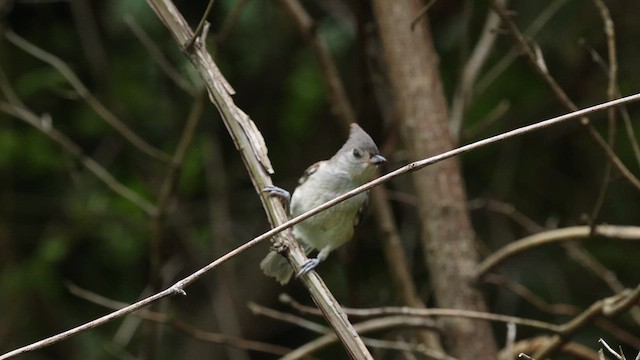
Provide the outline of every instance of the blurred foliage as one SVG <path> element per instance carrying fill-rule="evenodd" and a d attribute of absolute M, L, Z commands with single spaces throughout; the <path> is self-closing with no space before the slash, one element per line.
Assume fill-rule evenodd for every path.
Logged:
<path fill-rule="evenodd" d="M 151 244 L 161 238 L 161 277 L 164 286 L 266 230 L 268 226 L 258 198 L 214 107 L 208 103 L 180 171 L 166 214 L 158 227 L 138 206 L 113 192 L 50 138 L 20 120 L 0 112 L 0 354 L 102 315 L 108 310 L 71 295 L 65 284 L 72 283 L 117 301 L 134 302 L 151 282 Z M 96 97 L 141 137 L 168 154 L 173 154 L 195 99 L 172 82 L 127 27 L 123 17 L 130 14 L 195 89 L 202 83 L 154 13 L 141 1 L 12 1 L 2 7 L 2 31 L 9 29 L 66 62 Z M 291 189 L 307 165 L 331 155 L 346 137 L 327 100 L 327 91 L 316 58 L 279 2 L 248 0 L 223 41 L 216 36 L 240 0 L 217 0 L 211 15 L 210 52 L 236 91 L 235 101 L 256 123 L 267 141 L 277 183 Z M 557 126 L 471 152 L 461 158 L 469 199 L 495 199 L 512 205 L 543 226 L 558 227 L 587 223 L 602 183 L 605 158 L 577 123 Z M 126 186 L 155 204 L 168 167 L 140 152 L 97 115 L 56 70 L 14 46 L 3 36 L 0 40 L 0 64 L 17 96 L 38 115 L 49 114 L 54 127 L 66 135 Z M 302 2 L 317 23 L 316 33 L 327 41 L 352 100 L 357 99 L 360 121 L 382 147 L 389 150 L 387 171 L 408 161 L 394 137 L 394 122 L 380 109 L 390 106 L 391 98 L 373 98 L 373 86 L 385 87 L 384 74 L 374 65 L 385 62 L 379 50 L 363 54 L 376 27 L 366 1 Z M 265 243 L 224 265 L 234 282 L 231 290 L 220 287 L 221 276 L 209 275 L 188 289 L 189 297 L 168 302 L 163 309 L 194 326 L 218 332 L 224 322 L 214 303 L 223 297 L 231 298 L 243 337 L 294 347 L 315 336 L 249 313 L 244 304 L 253 301 L 289 310 L 275 302 L 282 289 L 260 274 L 257 264 L 269 246 Z M 582 107 L 606 100 L 607 73 L 590 55 L 591 49 L 608 63 L 601 16 L 591 1 L 564 0 L 533 40 L 542 50 L 547 67 L 573 100 Z M 567 112 L 521 58 L 517 58 L 473 97 L 465 118 L 462 143 L 466 143 Z M 349 306 L 400 305 L 387 273 L 375 223 L 369 218 L 358 232 L 356 241 L 336 253 L 319 269 L 339 300 Z M 562 247 L 551 246 L 517 257 L 504 266 L 504 272 L 550 302 L 570 303 L 582 308 L 612 293 L 601 280 L 568 258 Z M 480 33 L 487 9 L 484 2 L 440 1 L 428 12 L 447 94 L 451 99 L 463 65 Z M 139 329 L 129 338 L 113 334 L 136 321 L 124 320 L 85 333 L 75 338 L 35 353 L 28 358 L 109 359 L 138 353 L 144 342 L 144 331 Z M 637 92 L 640 75 L 640 29 L 637 25 L 640 1 L 608 1 L 617 36 L 620 87 L 622 94 Z M 418 287 L 429 302 L 429 284 L 421 249 L 417 246 L 418 226 L 407 176 L 387 184 Z M 584 243 L 593 256 L 615 271 L 626 286 L 638 285 L 638 244 L 593 239 Z M 602 223 L 640 225 L 640 195 L 614 172 L 598 221 Z M 470 212 L 485 254 L 529 233 L 505 216 L 485 209 Z M 172 330 L 165 330 L 158 359 L 234 356 L 222 346 L 202 343 Z M 493 311 L 557 322 L 567 319 L 542 313 L 508 291 L 487 287 Z M 514 20 L 524 30 L 545 10 L 547 3 L 519 0 L 508 4 L 515 11 Z M 634 173 L 640 172 L 626 134 L 618 121 L 615 150 Z M 479 80 L 499 63 L 513 47 L 509 37 L 500 35 Z M 194 28 L 207 2 L 176 0 L 176 4 Z M 594 349 L 599 330 L 589 329 L 579 339 Z M 306 293 L 295 283 L 283 290 L 306 302 Z M 606 136 L 605 112 L 593 116 L 595 126 Z M 318 358 L 342 357 L 340 348 L 321 352 Z M 484 121 L 501 104 L 507 109 L 490 123 Z M 638 335 L 638 328 L 625 319 L 619 323 Z M 637 125 L 638 105 L 630 105 L 631 118 Z M 95 33 L 80 26 L 88 22 L 95 27 Z M 519 336 L 536 334 L 523 329 Z M 269 358 L 256 352 L 254 358 Z"/>

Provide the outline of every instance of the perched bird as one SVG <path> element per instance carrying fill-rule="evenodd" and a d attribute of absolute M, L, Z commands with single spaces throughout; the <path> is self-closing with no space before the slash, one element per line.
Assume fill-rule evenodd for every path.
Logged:
<path fill-rule="evenodd" d="M 264 190 L 272 196 L 277 196 L 289 203 L 290 216 L 295 217 L 370 181 L 375 177 L 377 167 L 386 161 L 371 138 L 361 127 L 355 123 L 351 125 L 349 138 L 333 157 L 328 160 L 317 162 L 306 170 L 301 178 L 292 196 L 285 190 L 271 185 Z M 355 228 L 361 220 L 368 201 L 368 193 L 364 192 L 313 216 L 293 226 L 293 234 L 308 254 L 314 250 L 319 250 L 317 257 L 308 260 L 295 276 L 299 276 L 313 269 L 322 261 L 326 259 L 330 252 L 351 239 Z M 272 250 L 260 263 L 260 267 L 266 275 L 273 277 L 283 285 L 287 283 L 293 274 L 293 269 L 284 257 Z"/>

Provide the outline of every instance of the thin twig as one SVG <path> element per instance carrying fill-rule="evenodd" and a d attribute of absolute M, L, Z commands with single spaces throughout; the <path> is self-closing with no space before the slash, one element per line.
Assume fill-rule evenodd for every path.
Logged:
<path fill-rule="evenodd" d="M 476 80 L 492 49 L 497 37 L 496 29 L 500 23 L 500 17 L 494 12 L 489 10 L 479 38 L 475 46 L 471 55 L 464 66 L 453 97 L 450 114 L 450 133 L 455 142 L 459 142 L 460 135 L 465 114 L 473 94 L 473 90 Z M 504 3 L 508 0 L 497 0 Z"/>
<path fill-rule="evenodd" d="M 298 0 L 281 0 L 282 4 L 297 26 L 316 56 L 328 90 L 331 106 L 344 129 L 348 129 L 351 123 L 357 122 L 356 114 L 348 97 L 343 83 L 338 72 L 334 59 L 325 42 L 318 34 L 313 20 Z M 407 261 L 402 248 L 392 216 L 389 203 L 386 198 L 384 188 L 380 187 L 372 190 L 372 203 L 379 221 L 379 227 L 390 240 L 383 242 L 387 250 L 385 252 L 395 284 L 400 288 L 403 300 L 407 305 L 417 307 L 424 307 L 411 279 Z M 433 347 L 441 349 L 439 342 L 434 334 L 426 332 L 419 332 L 423 342 Z"/>
<path fill-rule="evenodd" d="M 133 304 L 116 311 L 110 313 L 95 320 L 86 323 L 50 337 L 44 339 L 6 353 L 0 356 L 0 360 L 4 360 L 54 344 L 67 339 L 80 333 L 97 327 L 131 313 L 147 306 L 161 299 L 166 297 L 184 293 L 184 291 L 178 288 L 171 287 L 161 292 L 155 294 Z"/>
<path fill-rule="evenodd" d="M 344 308 L 345 312 L 352 316 L 410 315 L 415 316 L 440 316 L 461 317 L 509 323 L 541 329 L 556 333 L 548 343 L 534 355 L 535 358 L 544 359 L 551 353 L 569 341 L 578 330 L 602 317 L 613 317 L 618 315 L 637 304 L 640 299 L 640 285 L 631 291 L 626 291 L 617 295 L 597 301 L 586 310 L 565 324 L 555 325 L 531 319 L 526 319 L 504 315 L 456 309 L 415 309 L 404 307 L 387 307 L 368 309 L 356 309 Z M 316 310 L 307 308 L 313 312 Z"/>
<path fill-rule="evenodd" d="M 237 22 L 240 17 L 245 6 L 248 2 L 248 0 L 238 0 L 230 11 L 228 15 L 225 19 L 219 30 L 215 35 L 215 41 L 217 46 L 222 46 L 225 42 L 233 27 Z"/>
<path fill-rule="evenodd" d="M 283 355 L 291 351 L 291 349 L 271 344 L 229 336 L 224 334 L 210 332 L 196 328 L 184 322 L 171 317 L 165 314 L 146 310 L 134 313 L 133 315 L 149 321 L 168 325 L 174 329 L 190 336 L 198 340 L 210 343 L 226 345 L 242 349 L 256 351 L 278 355 Z M 128 304 L 110 299 L 77 286 L 70 283 L 66 285 L 72 294 L 90 302 L 110 309 L 117 310 L 127 306 Z"/>
<path fill-rule="evenodd" d="M 4 95 L 8 102 L 22 108 L 27 108 L 27 107 L 16 94 L 3 68 L 0 65 L 0 90 Z"/>
<path fill-rule="evenodd" d="M 545 301 L 532 291 L 520 284 L 500 275 L 492 274 L 487 274 L 483 279 L 485 282 L 495 284 L 504 287 L 542 311 L 555 315 L 570 316 L 574 316 L 580 313 L 579 308 L 566 304 L 551 304 Z M 604 318 L 600 318 L 595 320 L 594 324 L 604 331 L 610 334 L 619 340 L 628 344 L 636 348 L 640 348 L 640 338 L 619 326 L 608 319 Z M 636 310 L 637 306 L 629 310 L 631 311 Z"/>
<path fill-rule="evenodd" d="M 381 234 L 385 257 L 388 265 L 390 275 L 403 303 L 408 306 L 418 308 L 425 308 L 426 306 L 419 295 L 415 284 L 412 278 L 410 268 L 410 262 L 407 258 L 403 244 L 398 231 L 389 200 L 387 199 L 385 187 L 376 187 L 370 191 L 371 202 L 377 222 L 377 227 Z M 436 333 L 421 330 L 418 334 L 421 342 L 432 348 L 442 351 L 442 347 Z"/>
<path fill-rule="evenodd" d="M 591 238 L 591 230 L 589 226 L 576 226 L 545 231 L 532 235 L 511 243 L 495 252 L 485 259 L 478 267 L 476 275 L 476 279 L 480 279 L 492 269 L 505 261 L 512 256 L 539 246 L 559 242 L 575 240 L 583 240 Z M 640 240 L 640 227 L 634 226 L 600 225 L 596 227 L 595 235 L 605 237 L 609 239 L 630 240 Z"/>
<path fill-rule="evenodd" d="M 469 201 L 468 204 L 469 209 L 472 210 L 479 208 L 485 208 L 488 210 L 505 215 L 532 234 L 546 229 L 532 219 L 517 209 L 511 204 L 492 199 L 477 198 Z"/>
<path fill-rule="evenodd" d="M 493 9 L 499 14 L 503 21 L 507 26 L 516 46 L 521 53 L 525 55 L 527 61 L 531 66 L 535 72 L 539 75 L 554 94 L 561 104 L 565 106 L 569 111 L 573 111 L 578 108 L 550 74 L 545 67 L 541 65 L 540 59 L 529 46 L 524 36 L 511 18 L 509 13 L 504 6 L 496 0 L 488 0 Z M 587 117 L 582 117 L 581 122 L 586 128 L 591 138 L 605 154 L 610 162 L 627 181 L 638 190 L 640 190 L 640 181 L 624 164 L 598 132 L 594 128 Z"/>
<path fill-rule="evenodd" d="M 357 122 L 355 113 L 350 103 L 345 89 L 343 85 L 336 65 L 324 40 L 318 36 L 315 25 L 313 20 L 298 0 L 281 0 L 282 5 L 295 22 L 298 28 L 313 51 L 317 59 L 325 81 L 327 86 L 329 99 L 332 106 L 332 110 L 341 122 L 344 129 L 348 129 L 351 123 Z"/>
<path fill-rule="evenodd" d="M 618 67 L 614 26 L 613 22 L 610 15 L 609 10 L 602 0 L 593 0 L 595 4 L 598 8 L 604 24 L 604 32 L 606 36 L 609 62 L 608 67 L 608 79 L 607 96 L 609 100 L 615 99 L 617 95 L 617 71 Z M 592 230 L 594 230 L 601 210 L 605 200 L 611 177 L 611 162 L 606 163 L 601 186 L 589 219 Z M 607 111 L 608 121 L 608 137 L 607 142 L 610 147 L 614 149 L 616 129 L 616 109 L 610 109 Z"/>
<path fill-rule="evenodd" d="M 604 339 L 600 338 L 598 341 L 605 349 L 617 359 L 621 360 L 625 360 L 623 355 L 619 354 L 608 345 Z"/>
<path fill-rule="evenodd" d="M 292 314 L 280 312 L 263 306 L 253 302 L 249 302 L 247 305 L 252 314 L 265 316 L 280 321 L 292 324 L 308 330 L 314 332 L 322 334 L 330 333 L 331 329 L 328 327 Z"/>
<path fill-rule="evenodd" d="M 195 99 L 179 140 L 171 163 L 163 180 L 162 181 L 156 203 L 157 212 L 152 220 L 152 236 L 150 240 L 150 285 L 153 292 L 158 291 L 167 285 L 162 283 L 161 267 L 162 263 L 162 252 L 165 242 L 165 221 L 171 197 L 175 187 L 176 182 L 179 177 L 184 158 L 192 141 L 195 130 L 202 116 L 205 102 L 204 91 L 201 90 L 199 95 Z M 148 341 L 147 345 L 151 352 L 155 350 L 154 342 L 157 336 L 152 335 L 158 333 L 159 329 L 157 324 L 148 324 L 148 332 L 152 333 L 144 339 Z"/>
<path fill-rule="evenodd" d="M 386 306 L 388 307 L 371 308 L 367 309 L 351 308 L 344 308 L 345 312 L 350 316 L 355 317 L 371 317 L 395 315 L 405 315 L 425 317 L 460 317 L 472 319 L 493 321 L 497 322 L 510 323 L 555 332 L 559 331 L 557 325 L 552 324 L 532 319 L 521 318 L 512 316 L 476 311 L 457 309 L 431 308 L 422 308 L 402 307 Z M 279 297 L 280 301 L 303 313 L 315 315 L 321 315 L 316 308 L 303 305 L 296 301 L 288 295 L 283 294 Z"/>
<path fill-rule="evenodd" d="M 559 334 L 554 335 L 552 339 L 547 343 L 545 347 L 534 354 L 534 358 L 545 359 L 561 347 L 572 338 L 575 333 L 580 329 L 591 323 L 602 316 L 609 317 L 616 316 L 623 312 L 628 310 L 632 306 L 636 305 L 640 299 L 640 285 L 633 290 L 612 297 L 597 301 L 582 313 L 562 326 Z"/>
<path fill-rule="evenodd" d="M 3 102 L 0 102 L 0 111 L 4 112 L 8 114 L 24 121 L 36 128 L 65 149 L 69 153 L 76 158 L 92 173 L 113 191 L 124 198 L 130 201 L 139 207 L 149 215 L 154 216 L 157 212 L 157 208 L 152 204 L 141 196 L 133 191 L 113 177 L 107 170 L 94 160 L 85 154 L 81 148 L 65 135 L 54 128 L 49 121 L 45 121 L 34 113 L 27 109 Z"/>
<path fill-rule="evenodd" d="M 172 165 L 169 169 L 162 183 L 159 195 L 157 205 L 160 213 L 164 213 L 167 205 L 168 200 L 179 176 L 181 167 L 188 149 L 192 142 L 193 136 L 201 118 L 204 108 L 204 93 L 201 91 L 199 96 L 197 96 L 186 122 L 185 126 L 172 159 Z"/>
<path fill-rule="evenodd" d="M 491 273 L 485 275 L 482 281 L 503 287 L 504 287 L 541 311 L 556 315 L 569 316 L 575 316 L 578 312 L 577 308 L 571 305 L 565 304 L 551 304 L 535 293 L 521 284 L 514 281 L 505 276 Z"/>
<path fill-rule="evenodd" d="M 209 1 L 205 10 L 194 32 L 192 37 L 189 41 L 186 46 L 186 49 L 190 49 L 193 45 L 198 35 L 200 35 L 202 31 L 207 20 L 209 14 L 213 6 L 214 2 L 214 0 L 209 0 Z"/>
<path fill-rule="evenodd" d="M 330 328 L 321 325 L 298 316 L 271 309 L 252 302 L 247 305 L 253 314 L 265 316 L 276 320 L 285 322 L 323 335 L 330 333 Z M 427 348 L 421 344 L 417 346 L 403 342 L 387 341 L 363 337 L 363 340 L 368 346 L 373 347 L 406 351 L 420 352 L 434 359 L 441 359 L 456 360 L 453 358 L 449 357 L 439 349 L 437 350 Z"/>
<path fill-rule="evenodd" d="M 191 48 L 186 46 L 194 35 L 188 24 L 173 2 L 166 0 L 148 0 L 148 3 L 173 36 L 178 45 L 193 63 L 207 87 L 211 102 L 216 106 L 233 141 L 242 158 L 255 190 L 261 201 L 270 224 L 276 228 L 287 221 L 287 214 L 281 202 L 265 194 L 262 189 L 273 184 L 270 175 L 274 173 L 268 154 L 268 150 L 262 135 L 248 115 L 237 106 L 231 97 L 234 91 L 213 60 L 204 43 L 203 36 L 198 37 Z M 368 350 L 338 305 L 337 301 L 317 273 L 312 271 L 300 279 L 340 339 L 347 353 L 353 358 L 372 359 Z M 297 272 L 307 260 L 305 253 L 293 237 L 290 230 L 275 238 L 274 243 L 285 251 L 288 260 Z"/>
<path fill-rule="evenodd" d="M 312 216 L 371 188 L 388 181 L 396 176 L 421 169 L 427 166 L 452 157 L 490 144 L 517 136 L 590 113 L 633 101 L 640 100 L 640 93 L 594 106 L 575 112 L 557 117 L 517 129 L 466 145 L 438 155 L 411 163 L 331 200 L 301 215 L 275 226 L 270 230 L 227 253 L 204 267 L 177 282 L 168 289 L 144 299 L 118 311 L 54 336 L 20 348 L 0 356 L 0 360 L 7 359 L 20 354 L 54 344 L 69 337 L 116 319 L 165 297 L 178 293 L 183 293 L 184 289 L 214 268 L 261 242 L 274 236 L 300 222 Z"/>
<path fill-rule="evenodd" d="M 624 124 L 625 132 L 630 143 L 635 157 L 640 166 L 640 145 L 637 138 L 635 136 L 635 132 L 628 110 L 624 106 L 619 108 L 620 113 Z M 604 71 L 608 71 L 607 69 L 607 65 L 605 62 L 595 49 L 587 45 L 585 41 L 579 43 L 584 46 L 591 55 L 592 60 L 601 67 Z M 619 88 L 619 87 L 616 90 L 616 97 L 620 98 L 621 94 Z"/>
<path fill-rule="evenodd" d="M 433 322 L 429 319 L 410 316 L 391 316 L 365 321 L 354 325 L 355 330 L 360 334 L 365 334 L 370 332 L 399 327 L 433 327 Z M 337 341 L 336 335 L 332 333 L 328 333 L 298 348 L 281 358 L 281 360 L 290 360 L 299 359 L 320 350 Z M 452 359 L 448 357 L 445 359 Z"/>
<path fill-rule="evenodd" d="M 411 23 L 410 28 L 413 31 L 416 25 L 428 12 L 431 7 L 435 4 L 437 0 L 430 0 L 418 13 Z"/>
<path fill-rule="evenodd" d="M 475 90 L 478 93 L 483 93 L 495 79 L 499 77 L 505 70 L 505 69 L 511 65 L 518 55 L 518 51 L 511 49 L 504 57 L 489 69 L 477 83 Z M 524 33 L 528 38 L 532 38 L 537 35 L 558 11 L 568 0 L 556 0 L 549 3 L 545 9 L 539 14 L 525 30 Z"/>
<path fill-rule="evenodd" d="M 156 44 L 130 14 L 126 14 L 124 17 L 124 21 L 134 35 L 146 49 L 151 57 L 163 71 L 175 84 L 193 97 L 198 96 L 199 91 L 180 74 L 180 73 L 171 63 Z"/>
<path fill-rule="evenodd" d="M 105 107 L 88 89 L 69 67 L 69 66 L 60 59 L 52 54 L 47 52 L 26 40 L 10 30 L 6 30 L 5 35 L 6 39 L 16 46 L 35 57 L 56 69 L 69 83 L 75 90 L 100 117 L 117 131 L 134 146 L 144 153 L 156 159 L 166 163 L 170 163 L 171 159 L 169 155 L 154 147 L 141 138 L 114 114 Z"/>
<path fill-rule="evenodd" d="M 537 337 L 524 339 L 519 341 L 514 344 L 513 352 L 509 353 L 503 349 L 499 355 L 498 359 L 533 359 L 532 357 L 525 354 L 532 353 L 543 347 L 551 339 L 547 336 L 535 336 Z M 599 360 L 593 350 L 585 346 L 575 342 L 567 342 L 560 350 L 561 354 L 566 356 L 568 358 L 576 360 Z"/>
<path fill-rule="evenodd" d="M 230 183 L 224 154 L 221 143 L 221 137 L 225 135 L 218 126 L 214 126 L 214 130 L 203 139 L 204 143 L 199 147 L 203 161 L 204 171 L 207 190 L 206 195 L 211 251 L 204 252 L 194 249 L 194 257 L 201 263 L 224 254 L 231 245 L 235 244 L 234 233 L 234 219 L 230 209 L 230 205 L 235 197 L 237 186 Z M 213 280 L 205 282 L 210 296 L 210 306 L 217 320 L 219 330 L 229 335 L 242 336 L 243 332 L 243 327 L 240 316 L 245 313 L 245 308 L 238 300 L 244 287 L 238 267 L 229 266 L 221 267 L 213 273 Z M 231 359 L 237 357 L 242 360 L 243 356 L 236 351 L 235 354 L 228 352 L 227 356 Z"/>

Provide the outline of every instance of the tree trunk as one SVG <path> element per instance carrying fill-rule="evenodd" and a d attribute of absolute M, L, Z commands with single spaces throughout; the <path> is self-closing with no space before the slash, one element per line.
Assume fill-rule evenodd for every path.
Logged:
<path fill-rule="evenodd" d="M 378 24 L 400 121 L 401 132 L 412 160 L 425 158 L 452 149 L 452 144 L 448 128 L 447 107 L 438 70 L 438 56 L 435 51 L 426 17 L 417 23 L 412 31 L 411 24 L 423 5 L 417 0 L 374 0 L 374 14 Z M 436 304 L 441 307 L 486 311 L 487 307 L 481 293 L 469 284 L 477 265 L 478 256 L 474 243 L 474 233 L 465 207 L 466 197 L 458 162 L 455 158 L 434 165 L 427 169 L 412 174 L 418 200 L 418 208 L 422 226 L 422 238 L 427 264 L 431 275 Z M 452 319 L 443 322 L 445 345 L 449 353 L 460 359 L 497 359 L 496 347 L 490 325 L 486 322 Z"/>

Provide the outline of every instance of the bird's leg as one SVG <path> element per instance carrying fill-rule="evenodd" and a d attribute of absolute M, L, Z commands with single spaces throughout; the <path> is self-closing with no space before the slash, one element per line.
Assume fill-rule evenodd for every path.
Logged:
<path fill-rule="evenodd" d="M 332 249 L 328 246 L 322 249 L 315 258 L 308 259 L 305 263 L 296 274 L 296 278 L 307 273 L 312 270 L 321 262 L 325 260 L 328 256 L 331 250 Z"/>
<path fill-rule="evenodd" d="M 288 213 L 291 197 L 290 193 L 286 190 L 282 188 L 272 185 L 270 185 L 265 187 L 262 191 L 263 192 L 268 193 L 271 197 L 275 197 L 281 200 L 284 206 Z"/>

